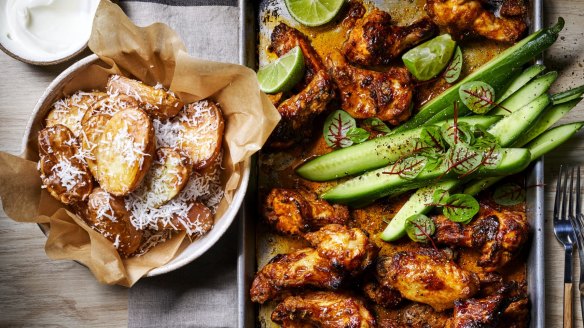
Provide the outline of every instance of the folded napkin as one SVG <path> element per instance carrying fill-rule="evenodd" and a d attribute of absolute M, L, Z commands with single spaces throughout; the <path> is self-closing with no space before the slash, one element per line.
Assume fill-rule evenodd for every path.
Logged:
<path fill-rule="evenodd" d="M 141 279 L 129 290 L 129 302 L 128 327 L 235 327 L 237 323 L 237 218 L 224 236 L 204 255 L 183 268 L 161 276 Z M 119 3 L 129 17 L 139 26 L 145 26 L 155 22 L 162 22 L 167 24 L 181 36 L 190 54 L 199 58 L 227 62 L 238 63 L 239 53 L 239 11 L 237 0 L 132 0 Z"/>

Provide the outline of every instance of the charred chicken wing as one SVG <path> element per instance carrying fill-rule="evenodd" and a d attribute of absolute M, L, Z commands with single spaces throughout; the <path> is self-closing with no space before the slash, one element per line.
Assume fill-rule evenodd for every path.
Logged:
<path fill-rule="evenodd" d="M 425 9 L 433 22 L 442 27 L 445 27 L 449 33 L 461 36 L 468 33 L 477 34 L 493 40 L 507 42 L 517 42 L 528 28 L 522 16 L 502 16 L 506 14 L 516 14 L 525 11 L 517 0 L 506 0 L 515 2 L 503 6 L 501 12 L 502 17 L 497 17 L 494 13 L 487 9 L 481 1 L 477 0 L 427 0 Z"/>
<path fill-rule="evenodd" d="M 375 117 L 392 124 L 397 125 L 409 118 L 412 112 L 413 82 L 410 73 L 404 67 L 391 67 L 386 72 L 381 72 L 359 68 L 349 65 L 339 53 L 333 53 L 328 59 L 328 64 L 331 68 L 332 75 L 340 92 L 342 109 L 348 112 L 352 117 L 361 119 Z"/>
<path fill-rule="evenodd" d="M 318 291 L 305 293 L 301 295 L 288 297 L 276 307 L 272 314 L 271 320 L 285 327 L 319 327 L 342 328 L 353 327 L 358 328 L 375 327 L 375 320 L 361 299 L 348 294 L 326 291 Z"/>
<path fill-rule="evenodd" d="M 374 279 L 367 282 L 362 288 L 364 293 L 367 298 L 376 304 L 381 306 L 385 308 L 393 308 L 402 302 L 403 299 L 400 293 L 395 289 L 390 287 L 382 286 Z"/>
<path fill-rule="evenodd" d="M 437 243 L 454 246 L 458 246 L 470 248 L 480 248 L 482 254 L 477 264 L 488 272 L 495 271 L 509 262 L 518 252 L 527 240 L 529 231 L 529 226 L 524 212 L 520 211 L 513 211 L 505 209 L 499 211 L 485 204 L 481 204 L 481 210 L 477 218 L 467 225 L 463 225 L 453 222 L 442 216 L 433 217 L 436 224 L 436 233 L 434 237 Z"/>
<path fill-rule="evenodd" d="M 306 64 L 306 71 L 304 79 L 295 87 L 300 90 L 278 104 L 277 108 L 283 119 L 274 131 L 272 142 L 281 147 L 289 145 L 294 141 L 305 136 L 309 131 L 313 118 L 324 111 L 328 103 L 333 99 L 335 94 L 332 82 L 319 56 L 313 48 L 306 36 L 299 31 L 281 22 L 274 30 L 271 36 L 270 50 L 280 57 L 298 45 L 302 49 Z"/>
<path fill-rule="evenodd" d="M 479 290 L 479 281 L 476 274 L 460 268 L 441 251 L 430 249 L 421 249 L 416 251 L 403 251 L 389 257 L 380 258 L 377 267 L 377 278 L 381 285 L 397 289 L 404 298 L 432 306 L 437 311 L 442 311 L 454 307 L 454 301 L 472 297 Z"/>
<path fill-rule="evenodd" d="M 264 215 L 268 223 L 279 233 L 291 235 L 301 235 L 307 232 L 316 230 L 328 224 L 334 223 L 341 224 L 345 224 L 349 218 L 349 212 L 346 206 L 338 205 L 331 205 L 326 201 L 318 199 L 317 195 L 310 191 L 299 189 L 292 189 L 274 188 L 268 195 L 265 201 L 264 207 Z"/>
<path fill-rule="evenodd" d="M 352 4 L 347 20 L 345 20 L 345 24 L 353 27 L 349 34 L 348 38 L 342 46 L 342 52 L 350 63 L 361 65 L 365 65 L 369 66 L 387 64 L 392 60 L 399 57 L 404 51 L 435 35 L 438 31 L 437 27 L 429 18 L 424 18 L 408 26 L 397 26 L 392 24 L 392 20 L 390 14 L 375 8 L 366 14 L 362 4 Z"/>
<path fill-rule="evenodd" d="M 450 328 L 496 327 L 498 322 L 501 317 L 504 310 L 506 309 L 510 302 L 508 295 L 508 287 L 504 287 L 502 290 L 492 295 L 482 298 L 474 298 L 456 301 L 455 304 L 453 318 L 446 327 Z"/>
<path fill-rule="evenodd" d="M 263 303 L 278 296 L 282 293 L 298 288 L 307 287 L 314 287 L 324 289 L 337 289 L 342 281 L 343 275 L 341 271 L 333 265 L 329 259 L 323 257 L 315 250 L 311 248 L 305 248 L 286 255 L 281 254 L 276 256 L 256 274 L 250 292 L 252 302 Z"/>
<path fill-rule="evenodd" d="M 366 234 L 360 228 L 349 228 L 345 226 L 336 224 L 328 224 L 316 232 L 308 233 L 303 237 L 314 247 L 315 247 L 320 255 L 331 260 L 333 264 L 340 267 L 354 275 L 358 274 L 365 270 L 373 261 L 376 257 L 378 250 L 376 246 L 371 242 Z"/>

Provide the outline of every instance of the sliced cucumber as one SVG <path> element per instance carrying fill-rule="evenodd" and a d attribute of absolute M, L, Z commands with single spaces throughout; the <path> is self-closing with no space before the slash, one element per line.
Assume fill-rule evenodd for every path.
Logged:
<path fill-rule="evenodd" d="M 488 114 L 501 115 L 509 115 L 527 105 L 542 95 L 546 93 L 558 76 L 557 72 L 553 71 L 554 72 L 549 72 L 541 76 L 530 82 L 523 87 L 506 100 L 499 104 L 501 106 L 494 109 Z"/>
<path fill-rule="evenodd" d="M 415 178 L 411 179 L 404 178 L 397 174 L 386 174 L 388 168 L 383 168 L 368 172 L 362 175 L 346 181 L 334 187 L 321 195 L 321 198 L 331 202 L 344 204 L 353 203 L 362 199 L 368 200 L 381 198 L 398 191 L 405 191 L 415 189 L 428 184 L 429 181 L 440 178 L 449 179 L 454 178 L 458 175 L 443 165 L 439 166 L 430 170 L 423 169 Z M 501 161 L 496 168 L 481 166 L 473 176 L 488 176 L 509 175 L 522 171 L 528 164 L 530 159 L 530 155 L 528 150 L 520 148 L 508 148 L 500 150 Z"/>
<path fill-rule="evenodd" d="M 405 231 L 404 227 L 406 219 L 415 214 L 426 214 L 434 207 L 430 205 L 433 201 L 433 195 L 436 190 L 441 189 L 449 191 L 456 187 L 460 182 L 457 180 L 445 180 L 431 186 L 423 187 L 417 190 L 395 215 L 390 222 L 386 229 L 381 233 L 380 237 L 382 240 L 389 241 L 397 240 L 405 235 Z"/>
<path fill-rule="evenodd" d="M 540 96 L 526 106 L 497 122 L 490 128 L 487 131 L 496 137 L 502 147 L 510 145 L 524 133 L 535 122 L 539 115 L 546 107 L 550 102 L 548 94 L 545 94 Z"/>
<path fill-rule="evenodd" d="M 563 92 L 552 95 L 551 98 L 553 104 L 556 105 L 576 99 L 581 98 L 584 93 L 584 85 L 577 87 Z"/>
<path fill-rule="evenodd" d="M 337 150 L 319 157 L 308 162 L 299 167 L 296 172 L 299 176 L 312 181 L 328 181 L 351 175 L 358 174 L 374 169 L 385 166 L 412 152 L 416 146 L 416 141 L 420 136 L 422 128 L 415 129 L 370 140 L 360 144 Z M 497 122 L 502 116 L 470 116 L 458 119 L 460 122 L 464 122 L 470 125 L 477 125 L 487 128 Z M 437 126 L 442 126 L 446 121 L 436 123 Z"/>
<path fill-rule="evenodd" d="M 545 66 L 537 64 L 529 67 L 522 72 L 514 79 L 512 81 L 507 87 L 506 91 L 498 99 L 499 103 L 505 100 L 520 89 L 530 81 L 545 70 Z"/>

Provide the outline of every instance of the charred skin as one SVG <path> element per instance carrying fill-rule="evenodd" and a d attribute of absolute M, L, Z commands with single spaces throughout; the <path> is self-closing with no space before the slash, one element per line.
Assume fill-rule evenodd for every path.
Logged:
<path fill-rule="evenodd" d="M 328 291 L 318 291 L 316 292 L 308 292 L 298 296 L 290 296 L 283 300 L 275 309 L 272 314 L 271 320 L 285 327 L 320 327 L 341 328 L 352 327 L 359 328 L 376 327 L 375 319 L 366 307 L 362 299 L 348 294 Z"/>
<path fill-rule="evenodd" d="M 270 141 L 272 148 L 284 148 L 292 145 L 293 143 L 309 136 L 311 131 L 310 127 L 315 117 L 325 111 L 327 105 L 335 96 L 334 85 L 321 59 L 314 49 L 306 36 L 299 31 L 281 22 L 273 31 L 271 37 L 271 43 L 269 49 L 275 53 L 278 57 L 282 56 L 298 45 L 301 49 L 305 58 L 306 68 L 305 77 L 295 88 L 295 93 L 277 100 L 277 109 L 283 118 L 272 134 Z"/>
<path fill-rule="evenodd" d="M 506 42 L 516 42 L 522 37 L 527 29 L 527 25 L 523 17 L 514 15 L 504 16 L 504 13 L 515 14 L 526 11 L 526 6 L 519 1 L 515 1 L 507 5 L 503 5 L 501 17 L 496 17 L 494 13 L 485 8 L 484 4 L 477 0 L 427 0 L 425 8 L 429 16 L 435 24 L 446 29 L 451 34 L 461 37 L 467 34 L 473 34 L 482 36 L 492 40 Z"/>
<path fill-rule="evenodd" d="M 409 118 L 412 113 L 412 102 L 414 90 L 413 80 L 408 70 L 402 67 L 390 67 L 386 72 L 381 72 L 359 68 L 348 64 L 340 54 L 332 54 L 328 59 L 328 64 L 331 69 L 331 73 L 339 90 L 341 101 L 341 108 L 355 118 L 362 119 L 376 117 L 393 125 L 398 125 Z"/>
<path fill-rule="evenodd" d="M 353 64 L 369 66 L 382 65 L 387 65 L 407 50 L 430 38 L 438 33 L 438 28 L 430 19 L 424 18 L 407 26 L 397 26 L 392 24 L 392 19 L 389 13 L 380 10 L 375 8 L 366 14 L 362 4 L 353 4 L 349 10 L 348 17 L 344 23 L 353 27 L 347 39 L 342 47 L 342 52 L 349 62 Z"/>

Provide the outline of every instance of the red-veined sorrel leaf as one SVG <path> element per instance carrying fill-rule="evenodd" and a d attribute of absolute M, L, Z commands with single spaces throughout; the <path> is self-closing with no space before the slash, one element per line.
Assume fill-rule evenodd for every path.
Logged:
<path fill-rule="evenodd" d="M 459 143 L 472 144 L 474 140 L 474 136 L 472 132 L 469 124 L 461 122 L 455 123 L 445 123 L 441 128 L 441 134 L 446 143 L 452 147 Z"/>
<path fill-rule="evenodd" d="M 369 136 L 370 135 L 368 131 L 362 128 L 358 128 L 356 127 L 354 128 L 350 128 L 347 132 L 347 137 L 355 144 L 361 143 L 368 140 Z"/>
<path fill-rule="evenodd" d="M 387 133 L 391 132 L 390 128 L 382 121 L 378 118 L 372 118 L 365 119 L 362 124 L 364 125 L 371 128 L 371 130 L 372 130 L 383 133 Z"/>
<path fill-rule="evenodd" d="M 470 195 L 464 194 L 454 194 L 449 197 L 443 205 L 443 214 L 450 220 L 454 222 L 465 223 L 469 221 L 478 213 L 479 209 L 479 204 L 477 200 Z"/>
<path fill-rule="evenodd" d="M 488 84 L 481 81 L 471 81 L 473 82 L 468 82 L 461 85 L 459 91 L 459 95 L 462 102 L 472 111 L 478 114 L 482 114 L 487 113 L 490 109 L 496 105 L 495 100 L 495 90 Z"/>
<path fill-rule="evenodd" d="M 420 136 L 420 140 L 424 146 L 430 147 L 439 150 L 444 150 L 445 148 L 444 140 L 443 140 L 440 128 L 435 126 L 427 126 L 422 129 Z"/>
<path fill-rule="evenodd" d="M 452 171 L 460 175 L 466 174 L 475 170 L 482 164 L 483 156 L 483 152 L 472 148 L 470 145 L 464 143 L 460 143 L 449 149 L 447 153 L 448 163 L 449 167 L 447 171 L 448 172 Z"/>
<path fill-rule="evenodd" d="M 430 204 L 434 206 L 440 206 L 442 203 L 443 205 L 450 195 L 448 191 L 446 190 L 441 189 L 437 189 L 433 194 L 433 204 Z"/>
<path fill-rule="evenodd" d="M 446 68 L 443 74 L 444 78 L 448 83 L 452 83 L 456 82 L 459 78 L 462 70 L 463 62 L 463 58 L 461 48 L 457 46 L 454 54 L 449 64 Z"/>
<path fill-rule="evenodd" d="M 387 174 L 391 174 L 398 175 L 404 179 L 412 179 L 416 177 L 424 168 L 428 160 L 425 156 L 410 156 L 401 159 L 397 161 L 389 166 L 389 170 L 382 173 Z"/>
<path fill-rule="evenodd" d="M 431 241 L 431 237 L 435 232 L 435 225 L 433 221 L 425 215 L 421 214 L 417 214 L 407 218 L 405 224 L 405 228 L 406 232 L 411 239 L 416 242 L 421 242 L 425 243 Z"/>
<path fill-rule="evenodd" d="M 493 194 L 493 198 L 496 203 L 500 205 L 506 206 L 510 206 L 519 204 L 525 201 L 525 195 L 526 197 L 525 189 L 519 185 L 514 183 L 506 183 L 496 188 Z"/>
<path fill-rule="evenodd" d="M 325 142 L 326 142 L 328 146 L 335 148 L 342 148 L 350 146 L 354 143 L 347 135 L 349 130 L 356 127 L 356 121 L 346 112 L 342 110 L 336 110 L 327 117 L 324 124 L 323 130 Z"/>

